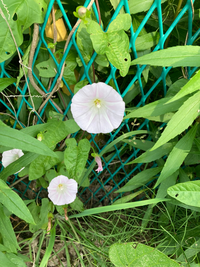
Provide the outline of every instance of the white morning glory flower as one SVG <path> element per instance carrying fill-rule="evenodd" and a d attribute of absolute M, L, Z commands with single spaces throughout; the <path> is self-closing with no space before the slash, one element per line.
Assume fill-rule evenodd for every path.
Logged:
<path fill-rule="evenodd" d="M 74 119 L 81 129 L 93 134 L 104 133 L 110 133 L 114 129 L 118 128 L 121 123 L 123 119 L 125 108 L 125 104 L 122 98 L 119 93 L 110 86 L 104 83 L 100 82 L 98 83 L 94 83 L 90 85 L 86 85 L 75 94 L 72 99 L 71 110 Z"/>
<path fill-rule="evenodd" d="M 69 179 L 69 178 L 63 175 L 60 175 L 58 176 L 51 180 L 51 181 L 48 188 L 47 186 L 48 194 L 48 196 L 52 202 L 56 205 L 63 205 L 72 203 L 76 198 L 76 194 L 78 191 L 78 186 L 77 182 L 73 179 Z"/>
<path fill-rule="evenodd" d="M 4 151 L 2 154 L 2 164 L 4 167 L 5 168 L 12 163 L 18 159 L 25 154 L 21 151 L 23 150 L 17 149 L 11 149 L 13 150 Z M 19 172 L 25 168 L 23 168 L 18 171 Z"/>

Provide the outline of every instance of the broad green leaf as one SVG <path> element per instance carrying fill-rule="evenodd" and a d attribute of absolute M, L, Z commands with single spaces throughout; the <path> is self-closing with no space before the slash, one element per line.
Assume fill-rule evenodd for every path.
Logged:
<path fill-rule="evenodd" d="M 12 262 L 9 258 L 9 254 L 6 254 L 0 251 L 0 261 L 2 266 L 7 267 L 19 267 L 17 265 Z"/>
<path fill-rule="evenodd" d="M 48 199 L 47 198 L 43 198 L 42 200 L 42 204 L 43 205 L 39 206 L 34 202 L 29 205 L 29 209 L 31 212 L 33 216 L 35 223 L 35 225 L 31 224 L 29 226 L 30 231 L 33 233 L 41 229 L 46 229 L 48 224 L 48 214 L 50 209 L 49 206 L 50 203 Z"/>
<path fill-rule="evenodd" d="M 28 151 L 43 155 L 51 155 L 52 157 L 56 157 L 55 153 L 49 148 L 44 144 L 36 139 L 18 130 L 3 126 L 0 125 L 0 145 L 3 145 L 12 148 L 24 150 L 24 151 Z"/>
<path fill-rule="evenodd" d="M 186 135 L 183 136 L 177 143 L 172 150 L 167 159 L 159 177 L 156 183 L 155 188 L 163 181 L 170 176 L 176 171 L 177 171 L 182 164 L 184 160 L 188 154 L 191 149 L 196 132 L 198 126 L 197 122 L 196 125 L 189 130 Z"/>
<path fill-rule="evenodd" d="M 0 203 L 0 231 L 3 241 L 3 243 L 10 251 L 11 252 L 17 253 L 17 250 L 20 250 L 20 248 L 17 241 L 13 227 L 8 216 L 5 215 L 2 205 Z"/>
<path fill-rule="evenodd" d="M 16 82 L 16 79 L 14 78 L 0 78 L 0 92 L 1 92 L 10 85 Z"/>
<path fill-rule="evenodd" d="M 134 160 L 128 163 L 127 166 L 128 164 L 139 163 L 145 163 L 152 162 L 166 155 L 171 151 L 174 146 L 174 143 L 168 143 L 152 151 L 150 150 L 147 151 L 140 156 Z"/>
<path fill-rule="evenodd" d="M 31 260 L 27 257 L 26 256 L 24 257 L 22 256 L 25 256 L 18 253 L 17 255 L 13 253 L 8 253 L 6 254 L 10 261 L 11 259 L 12 263 L 16 264 L 16 267 L 27 267 L 26 263 L 24 262 L 28 260 L 30 262 Z"/>
<path fill-rule="evenodd" d="M 139 243 L 124 243 L 126 244 L 120 243 L 116 243 L 111 246 L 109 250 L 109 257 L 112 263 L 117 267 L 127 267 L 125 266 L 134 267 L 140 267 L 138 266 L 147 267 L 153 266 L 156 267 L 169 267 L 167 266 L 174 267 L 179 267 L 179 264 L 173 260 L 169 258 L 163 253 L 156 249 Z"/>
<path fill-rule="evenodd" d="M 192 181 L 190 182 L 180 183 L 168 188 L 167 192 L 169 196 L 170 196 L 187 205 L 190 205 L 196 207 L 200 207 L 200 181 Z"/>
<path fill-rule="evenodd" d="M 185 66 L 196 67 L 200 66 L 200 47 L 198 46 L 194 46 L 188 45 L 186 46 L 178 46 L 172 47 L 162 50 L 157 51 L 143 56 L 132 61 L 131 64 L 132 65 L 140 64 L 143 65 L 164 66 L 181 67 Z"/>
<path fill-rule="evenodd" d="M 104 55 L 97 55 L 96 59 L 95 57 L 95 62 L 99 65 L 104 67 L 108 67 L 109 66 L 109 62 L 106 56 Z"/>
<path fill-rule="evenodd" d="M 129 39 L 127 35 L 124 31 L 129 29 L 131 25 L 131 18 L 129 14 L 119 14 L 116 19 L 112 21 L 106 33 L 103 31 L 98 23 L 94 21 L 90 21 L 89 26 L 88 24 L 87 30 L 90 35 L 93 45 L 94 49 L 97 54 L 106 54 L 110 63 L 114 65 L 118 69 L 120 70 L 120 74 L 124 77 L 128 72 L 130 65 L 131 58 L 129 52 Z"/>
<path fill-rule="evenodd" d="M 29 27 L 34 23 L 43 23 L 45 12 L 46 14 L 47 5 L 44 0 L 26 0 L 28 1 L 20 0 L 16 1 L 10 0 L 6 0 L 6 2 L 0 1 L 0 7 L 6 19 L 10 26 L 16 42 L 18 47 L 23 43 L 23 31 Z M 2 16 L 0 16 L 0 28 L 3 29 L 0 34 L 0 62 L 3 62 L 12 56 L 16 50 L 16 47 L 6 22 Z"/>
<path fill-rule="evenodd" d="M 11 212 L 23 220 L 27 221 L 26 222 L 34 224 L 35 223 L 32 216 L 29 211 L 27 207 L 17 193 L 16 193 L 10 188 L 7 185 L 4 181 L 0 180 L 0 203 L 1 203 Z"/>
<path fill-rule="evenodd" d="M 36 67 L 37 68 L 39 72 L 39 76 L 47 78 L 55 77 L 56 73 L 56 71 L 57 67 L 52 57 L 51 57 L 46 61 L 44 61 L 37 64 Z"/>
<path fill-rule="evenodd" d="M 121 188 L 114 193 L 118 193 L 131 191 L 141 186 L 143 186 L 148 182 L 152 180 L 154 176 L 158 174 L 161 171 L 162 167 L 157 167 L 155 168 L 151 168 L 143 171 L 139 173 L 134 176 Z"/>
<path fill-rule="evenodd" d="M 144 118 L 152 116 L 159 116 L 164 114 L 170 112 L 178 110 L 187 98 L 188 97 L 184 97 L 174 102 L 168 103 L 171 98 L 163 98 L 152 103 L 146 105 L 142 107 L 138 108 L 134 110 L 126 116 L 125 115 L 124 120 L 129 118 L 140 117 L 144 117 Z"/>
<path fill-rule="evenodd" d="M 34 160 L 31 163 L 29 169 L 29 180 L 35 180 L 41 177 L 45 174 L 47 170 L 48 170 L 62 161 L 63 157 L 63 152 L 56 151 L 55 153 L 57 156 L 57 158 L 55 158 L 48 156 L 39 156 Z"/>
<path fill-rule="evenodd" d="M 120 14 L 110 23 L 107 33 L 109 33 L 123 30 L 127 31 L 131 26 L 131 16 L 128 14 Z"/>
<path fill-rule="evenodd" d="M 6 181 L 9 176 L 14 174 L 18 172 L 22 168 L 27 166 L 33 161 L 37 158 L 39 157 L 39 155 L 31 152 L 28 152 L 17 160 L 15 161 L 5 168 L 4 169 L 0 174 L 0 179 Z"/>
<path fill-rule="evenodd" d="M 135 42 L 135 46 L 137 51 L 142 51 L 150 48 L 154 46 L 159 42 L 159 38 L 160 38 L 159 32 L 152 32 L 145 34 L 141 36 L 138 36 Z"/>
<path fill-rule="evenodd" d="M 80 81 L 77 83 L 76 84 L 74 88 L 74 94 L 75 94 L 82 88 L 88 84 L 88 80 L 87 79 L 83 79 L 85 80 Z"/>
<path fill-rule="evenodd" d="M 200 92 L 197 92 L 197 93 L 184 102 L 184 103 L 175 114 L 169 122 L 158 140 L 152 149 L 152 150 L 157 148 L 166 143 L 173 138 L 181 133 L 191 125 L 198 115 L 199 113 L 198 109 L 199 111 L 200 101 L 199 103 L 200 96 Z"/>
<path fill-rule="evenodd" d="M 74 210 L 81 212 L 84 211 L 83 203 L 77 196 L 75 200 L 75 201 L 70 204 L 70 207 Z"/>
<path fill-rule="evenodd" d="M 69 216 L 69 218 L 76 218 L 81 217 L 88 216 L 101 213 L 112 211 L 114 211 L 118 210 L 131 208 L 144 206 L 152 204 L 156 204 L 163 201 L 169 201 L 169 199 L 152 199 L 148 200 L 145 200 L 128 203 L 118 204 L 104 207 L 100 207 L 88 209 L 83 211 L 82 213 L 76 214 Z"/>
<path fill-rule="evenodd" d="M 90 143 L 87 139 L 83 139 L 78 143 L 78 147 L 76 141 L 74 138 L 70 138 L 72 139 L 67 139 L 66 142 L 67 148 L 65 149 L 64 156 L 64 162 L 67 170 L 69 174 L 69 177 L 74 179 L 78 182 L 76 183 L 80 183 L 80 179 L 84 170 L 89 154 L 90 148 Z"/>
<path fill-rule="evenodd" d="M 152 5 L 154 1 L 155 0 L 142 0 L 144 1 L 136 0 L 130 0 L 128 1 L 130 12 L 131 14 L 135 14 L 141 12 L 149 10 Z M 168 0 L 162 0 L 161 3 L 163 3 Z"/>
<path fill-rule="evenodd" d="M 87 28 L 83 21 L 80 24 L 79 29 L 78 27 L 76 38 L 78 47 L 80 50 L 82 56 L 86 64 L 88 64 L 89 60 L 90 60 L 93 53 L 93 48 L 89 33 L 87 32 Z"/>

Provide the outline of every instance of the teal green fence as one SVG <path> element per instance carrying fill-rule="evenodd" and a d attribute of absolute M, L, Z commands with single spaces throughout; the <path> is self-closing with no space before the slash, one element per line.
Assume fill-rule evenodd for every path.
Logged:
<path fill-rule="evenodd" d="M 170 10 L 174 8 L 174 1 L 167 1 L 155 0 L 147 11 L 134 14 L 138 11 L 131 7 L 135 1 L 121 0 L 115 10 L 110 11 L 112 15 L 110 22 L 115 19 L 120 12 L 133 14 L 133 24 L 130 29 L 129 33 L 131 55 L 132 59 L 136 58 L 142 53 L 135 48 L 137 40 L 144 28 L 159 32 L 159 37 L 157 42 L 151 50 L 155 51 L 160 49 L 164 49 L 169 37 L 173 42 L 173 46 L 180 44 L 192 45 L 199 36 L 200 32 L 198 25 L 199 15 L 193 5 L 195 1 L 191 0 L 184 1 L 180 10 L 176 17 L 170 17 Z M 48 43 L 45 33 L 45 28 L 52 9 L 53 5 L 57 4 L 62 14 L 68 33 L 72 30 L 73 25 L 76 21 L 72 14 L 77 5 L 89 6 L 89 0 L 82 3 L 79 1 L 70 1 L 50 0 L 43 25 L 40 25 L 39 34 L 39 41 L 34 56 L 32 68 L 34 77 L 39 87 L 47 94 L 51 92 L 60 74 L 62 65 L 71 50 L 76 50 L 84 70 L 78 80 L 87 79 L 89 83 L 92 83 L 90 72 L 92 65 L 98 55 L 94 52 L 89 61 L 85 63 L 76 39 L 76 29 L 59 64 L 48 45 Z M 96 173 L 94 168 L 90 175 L 90 186 L 81 190 L 79 194 L 80 198 L 86 203 L 90 202 L 107 204 L 112 202 L 119 198 L 121 194 L 113 194 L 116 190 L 133 176 L 139 172 L 144 168 L 143 164 L 133 165 L 124 165 L 136 157 L 140 152 L 139 148 L 127 148 L 127 143 L 120 143 L 120 145 L 116 145 L 113 150 L 106 154 L 102 158 L 104 172 Z M 175 70 L 170 67 L 156 69 L 157 73 L 151 74 L 153 78 L 146 82 L 144 78 L 144 73 L 149 67 L 143 66 L 132 67 L 126 77 L 122 78 L 118 78 L 118 72 L 115 67 L 109 64 L 108 69 L 108 74 L 102 82 L 113 84 L 121 95 L 128 106 L 140 106 L 145 105 L 147 101 L 151 101 L 151 95 L 154 99 L 164 96 L 168 88 L 172 82 L 168 76 L 169 72 L 175 72 L 181 70 Z M 1 110 L 6 110 L 13 118 L 13 128 L 16 128 L 19 122 L 23 128 L 21 121 L 24 110 L 27 108 L 38 116 L 27 96 L 28 92 L 27 85 L 23 87 L 17 86 L 18 92 L 14 95 L 20 95 L 17 100 L 11 95 L 6 98 L 0 98 Z M 110 143 L 122 133 L 128 132 L 134 129 L 149 129 L 148 119 L 141 122 L 138 126 L 136 122 L 127 120 L 123 122 L 117 130 L 104 137 L 97 137 L 93 134 L 88 137 L 92 143 L 96 151 L 100 153 L 104 147 Z M 55 63 L 57 68 L 57 72 L 48 91 L 44 82 L 38 75 L 35 66 L 38 55 L 42 49 L 46 49 Z M 31 183 L 22 181 L 22 189 L 15 189 L 25 198 L 29 198 L 27 193 L 30 189 L 35 198 L 41 196 L 42 187 L 38 193 L 33 190 Z M 47 109 L 54 109 L 55 112 L 60 112 L 50 99 L 40 112 L 37 123 L 42 123 L 40 119 Z M 64 84 L 71 94 L 67 98 L 69 103 L 66 108 L 62 107 L 63 114 L 66 116 L 70 110 L 71 96 L 73 96 L 73 92 L 66 80 L 62 78 Z M 6 62 L 0 64 L 1 70 L 1 77 L 10 77 Z M 96 3 L 93 3 L 92 8 L 98 22 L 99 20 L 98 10 Z M 16 115 L 11 106 L 12 101 L 18 101 L 17 105 L 18 107 Z M 189 77 L 195 72 L 196 68 L 187 68 L 187 76 Z M 16 175 L 12 183 L 15 183 L 19 179 Z M 104 1 L 99 1 L 101 11 Z M 88 168 L 91 164 L 92 160 L 88 162 Z M 20 50 L 21 55 L 23 55 L 21 48 Z M 73 17 L 72 21 L 69 20 Z"/>

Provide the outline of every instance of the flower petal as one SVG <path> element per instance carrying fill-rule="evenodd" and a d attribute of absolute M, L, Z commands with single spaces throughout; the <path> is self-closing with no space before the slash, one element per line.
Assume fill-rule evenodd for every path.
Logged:
<path fill-rule="evenodd" d="M 55 205 L 63 205 L 72 203 L 76 198 L 76 194 L 78 191 L 78 185 L 76 181 L 72 179 L 67 179 L 69 178 L 63 175 L 60 175 L 51 180 L 51 181 L 48 188 L 47 187 L 48 192 L 48 196 Z"/>
<path fill-rule="evenodd" d="M 110 133 L 113 129 L 118 128 L 121 123 L 123 119 L 125 108 L 125 104 L 121 96 L 110 86 L 104 83 L 100 82 L 98 83 L 93 83 L 92 85 L 88 85 L 84 87 L 77 92 L 72 99 L 71 109 L 73 117 L 76 122 L 80 127 L 82 129 L 94 134 L 101 133 Z M 96 99 L 100 105 L 95 104 Z"/>

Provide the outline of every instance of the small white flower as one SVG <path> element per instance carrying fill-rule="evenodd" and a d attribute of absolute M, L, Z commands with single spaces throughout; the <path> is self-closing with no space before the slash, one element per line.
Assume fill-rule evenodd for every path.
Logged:
<path fill-rule="evenodd" d="M 2 154 L 2 164 L 4 167 L 5 168 L 12 163 L 18 159 L 25 154 L 21 151 L 23 150 L 17 149 L 11 149 L 13 150 L 4 151 Z M 24 169 L 24 167 L 17 172 L 17 173 Z"/>
<path fill-rule="evenodd" d="M 93 134 L 102 133 L 110 133 L 114 129 L 118 128 L 121 123 L 123 119 L 125 108 L 125 104 L 122 98 L 119 93 L 110 86 L 104 83 L 100 82 L 98 83 L 94 83 L 90 85 L 86 85 L 75 94 L 72 99 L 71 109 L 72 113 L 74 119 L 81 129 Z"/>
<path fill-rule="evenodd" d="M 78 186 L 77 182 L 73 179 L 69 179 L 69 178 L 63 175 L 60 175 L 51 180 L 51 181 L 48 188 L 47 187 L 48 192 L 48 196 L 52 202 L 56 205 L 63 205 L 72 203 L 76 198 L 76 194 L 78 191 Z"/>

